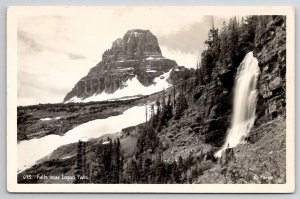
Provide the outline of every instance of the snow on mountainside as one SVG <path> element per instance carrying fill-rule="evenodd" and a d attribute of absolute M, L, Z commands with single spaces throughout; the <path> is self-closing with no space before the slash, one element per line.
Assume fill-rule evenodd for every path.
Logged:
<path fill-rule="evenodd" d="M 171 75 L 176 72 L 185 71 L 178 67 L 176 62 L 162 56 L 157 37 L 148 30 L 133 29 L 126 32 L 122 39 L 120 38 L 114 41 L 111 48 L 105 51 L 102 56 L 102 60 L 96 66 L 92 68 L 86 76 L 79 80 L 72 90 L 68 93 L 64 99 L 64 102 L 80 102 L 99 101 L 133 97 L 143 95 L 148 95 L 162 90 L 179 80 L 177 75 Z"/>
<path fill-rule="evenodd" d="M 137 76 L 133 77 L 134 78 L 129 79 L 124 83 L 125 87 L 117 90 L 113 93 L 109 94 L 110 93 L 95 94 L 93 96 L 83 99 L 81 99 L 75 96 L 68 101 L 66 102 L 83 102 L 98 101 L 111 100 L 118 99 L 122 98 L 129 99 L 135 98 L 135 96 L 143 95 L 147 95 L 161 91 L 167 88 L 172 85 L 168 83 L 167 79 L 169 76 L 172 69 L 170 69 L 169 72 L 165 73 L 162 75 L 158 77 L 156 77 L 151 85 L 146 87 L 142 85 L 140 81 L 137 78 Z M 129 97 L 132 96 L 134 97 Z"/>

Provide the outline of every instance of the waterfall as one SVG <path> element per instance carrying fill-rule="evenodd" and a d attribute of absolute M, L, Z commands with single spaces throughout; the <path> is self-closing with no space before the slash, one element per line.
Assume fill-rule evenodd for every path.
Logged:
<path fill-rule="evenodd" d="M 234 95 L 233 114 L 230 128 L 228 131 L 227 137 L 225 142 L 221 149 L 214 155 L 220 157 L 225 149 L 229 147 L 232 148 L 243 142 L 245 138 L 249 133 L 251 129 L 254 124 L 257 99 L 257 92 L 256 87 L 258 75 L 260 70 L 258 66 L 258 60 L 253 56 L 253 52 L 249 52 L 245 57 L 239 66 L 235 82 Z"/>

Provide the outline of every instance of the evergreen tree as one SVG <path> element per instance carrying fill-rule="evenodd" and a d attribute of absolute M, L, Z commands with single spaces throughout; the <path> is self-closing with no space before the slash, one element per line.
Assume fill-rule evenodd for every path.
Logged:
<path fill-rule="evenodd" d="M 166 93 L 165 95 L 165 89 L 163 89 L 162 94 L 162 108 L 164 108 L 166 104 L 166 95 L 165 97 Z"/>
<path fill-rule="evenodd" d="M 157 115 L 161 114 L 160 113 L 161 108 L 161 104 L 159 99 L 156 100 L 157 111 Z"/>
<path fill-rule="evenodd" d="M 172 172 L 171 179 L 173 183 L 180 183 L 180 174 L 176 161 L 173 161 L 172 166 Z"/>
<path fill-rule="evenodd" d="M 176 87 L 174 83 L 173 88 L 173 106 L 175 109 L 176 103 Z"/>
<path fill-rule="evenodd" d="M 146 104 L 145 106 L 145 110 L 146 122 L 148 122 L 148 108 Z"/>
<path fill-rule="evenodd" d="M 76 167 L 75 175 L 75 179 L 74 183 L 77 184 L 82 183 L 86 183 L 89 181 L 85 178 L 89 176 L 87 174 L 86 157 L 86 143 L 80 140 L 78 141 L 77 150 Z"/>
<path fill-rule="evenodd" d="M 177 100 L 175 112 L 174 119 L 178 119 L 182 116 L 184 109 L 185 111 L 188 107 L 188 105 L 185 95 L 182 93 L 181 92 L 177 98 Z"/>

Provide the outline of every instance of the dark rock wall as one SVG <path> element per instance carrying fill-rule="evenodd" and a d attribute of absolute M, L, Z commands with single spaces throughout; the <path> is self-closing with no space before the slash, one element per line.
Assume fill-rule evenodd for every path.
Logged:
<path fill-rule="evenodd" d="M 254 56 L 259 60 L 260 73 L 257 88 L 259 92 L 259 99 L 257 105 L 257 124 L 264 123 L 274 119 L 279 116 L 285 116 L 286 98 L 286 21 L 285 16 L 269 16 L 266 20 L 266 26 L 262 28 L 258 28 L 256 35 L 255 42 Z"/>
<path fill-rule="evenodd" d="M 224 136 L 226 135 L 227 128 L 230 124 L 232 105 L 232 93 L 230 89 L 227 89 L 225 85 L 221 82 L 220 78 L 216 78 L 208 84 L 204 86 L 199 86 L 194 96 L 194 101 L 195 99 L 198 109 L 198 115 L 196 121 L 199 125 L 198 132 L 200 136 L 200 139 L 204 140 L 207 143 L 211 143 L 216 146 L 220 146 L 222 144 Z M 199 99 L 197 95 L 200 95 Z"/>

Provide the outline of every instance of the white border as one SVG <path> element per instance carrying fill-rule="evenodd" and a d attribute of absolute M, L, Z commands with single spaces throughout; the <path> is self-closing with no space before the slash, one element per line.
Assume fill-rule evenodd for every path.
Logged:
<path fill-rule="evenodd" d="M 295 188 L 295 11 L 293 7 L 282 6 L 278 7 L 232 6 L 220 6 L 216 7 L 210 6 L 160 6 L 164 9 L 177 10 L 180 12 L 187 12 L 192 9 L 196 9 L 204 15 L 235 15 L 287 15 L 287 64 L 286 75 L 287 85 L 286 92 L 287 98 L 286 139 L 287 149 L 286 147 L 287 180 L 286 184 L 273 184 L 269 185 L 249 184 L 152 184 L 79 184 L 17 184 L 17 87 L 17 19 L 19 14 L 62 14 L 67 12 L 74 14 L 82 13 L 82 9 L 89 9 L 96 6 L 62 6 L 58 7 L 52 6 L 13 6 L 8 8 L 7 17 L 7 191 L 12 192 L 77 192 L 126 193 L 289 193 L 294 192 Z M 120 8 L 125 6 L 112 6 Z M 147 6 L 148 9 L 155 6 Z M 145 6 L 136 6 L 140 8 Z"/>

